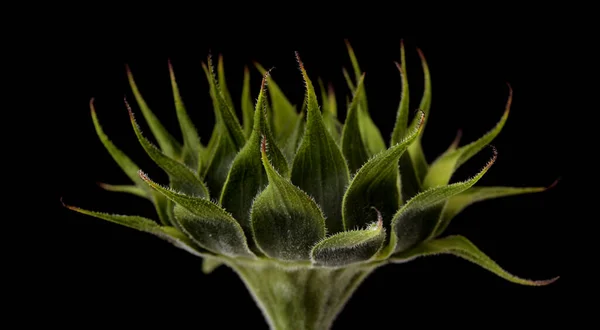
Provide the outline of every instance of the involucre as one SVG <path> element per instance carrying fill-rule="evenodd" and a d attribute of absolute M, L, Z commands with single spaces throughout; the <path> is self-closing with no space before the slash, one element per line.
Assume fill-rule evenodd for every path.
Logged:
<path fill-rule="evenodd" d="M 497 125 L 479 139 L 460 147 L 457 140 L 430 164 L 425 160 L 421 139 L 431 106 L 431 82 L 429 70 L 423 54 L 419 51 L 425 78 L 424 92 L 416 115 L 410 118 L 408 81 L 403 45 L 398 66 L 402 83 L 401 99 L 390 141 L 386 142 L 370 117 L 364 79 L 351 46 L 347 44 L 355 78 L 344 71 L 352 96 L 344 123 L 338 121 L 336 97 L 331 87 L 327 92 L 321 83 L 319 103 L 314 86 L 297 54 L 297 60 L 306 89 L 304 103 L 298 108 L 289 101 L 264 68 L 257 66 L 263 77 L 256 103 L 251 95 L 249 73 L 246 68 L 241 102 L 242 124 L 237 118 L 234 103 L 226 85 L 222 57 L 215 72 L 211 57 L 203 67 L 209 83 L 216 121 L 211 137 L 206 145 L 202 144 L 182 102 L 171 63 L 169 67 L 176 112 L 181 128 L 183 144 L 176 140 L 163 126 L 144 101 L 129 69 L 128 76 L 138 107 L 158 145 L 151 143 L 140 129 L 134 111 L 126 101 L 133 129 L 142 147 L 154 162 L 168 174 L 169 183 L 154 182 L 104 134 L 91 100 L 91 114 L 97 134 L 108 151 L 134 184 L 127 185 L 101 185 L 108 190 L 134 194 L 150 200 L 155 205 L 158 221 L 138 216 L 101 213 L 66 205 L 70 209 L 155 235 L 203 259 L 206 274 L 224 263 L 242 278 L 272 329 L 328 329 L 356 288 L 376 268 L 391 263 L 403 263 L 418 257 L 437 254 L 452 254 L 474 263 L 512 282 L 527 285 L 547 285 L 558 278 L 536 281 L 519 278 L 505 271 L 463 236 L 442 236 L 450 221 L 466 207 L 476 202 L 498 197 L 543 191 L 547 188 L 480 187 L 475 185 L 490 168 L 498 156 L 494 148 L 485 148 L 500 133 L 508 117 L 512 99 L 510 87 L 505 111 Z M 451 182 L 452 174 L 479 151 L 490 152 L 490 160 L 467 181 Z"/>

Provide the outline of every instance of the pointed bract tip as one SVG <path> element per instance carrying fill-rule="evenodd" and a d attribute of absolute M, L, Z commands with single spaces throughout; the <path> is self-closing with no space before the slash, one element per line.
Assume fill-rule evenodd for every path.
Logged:
<path fill-rule="evenodd" d="M 456 148 L 459 144 L 462 137 L 462 129 L 458 129 L 456 134 L 455 138 L 451 144 L 451 148 Z"/>
<path fill-rule="evenodd" d="M 546 280 L 542 280 L 532 281 L 532 284 L 536 286 L 545 286 L 553 283 L 557 281 L 560 277 L 561 276 L 557 276 L 551 279 Z"/>
<path fill-rule="evenodd" d="M 273 66 L 271 69 L 267 70 L 263 76 L 263 78 L 261 84 L 261 90 L 264 90 L 265 86 L 267 83 L 269 76 L 270 78 L 270 73 L 274 68 Z"/>
<path fill-rule="evenodd" d="M 124 96 L 124 103 L 127 109 L 131 120 L 132 120 L 136 119 L 134 117 L 133 111 L 128 101 L 126 96 Z"/>
<path fill-rule="evenodd" d="M 91 97 L 89 101 L 90 111 L 93 113 L 95 113 L 95 105 L 94 107 L 95 98 L 93 97 Z"/>
<path fill-rule="evenodd" d="M 213 51 L 209 50 L 207 58 L 207 64 L 209 68 L 211 73 L 214 75 L 214 66 L 212 56 L 212 52 Z"/>
<path fill-rule="evenodd" d="M 404 40 L 402 37 L 400 40 L 400 44 L 401 48 L 404 48 Z"/>
<path fill-rule="evenodd" d="M 493 154 L 492 158 L 489 160 L 485 167 L 486 170 L 490 168 L 495 162 L 497 158 L 498 154 L 496 147 L 492 145 L 489 146 L 492 148 Z"/>
<path fill-rule="evenodd" d="M 350 79 L 349 73 L 345 67 L 342 67 L 342 72 L 345 77 L 347 77 L 347 79 Z"/>
<path fill-rule="evenodd" d="M 511 106 L 513 97 L 513 90 L 510 84 L 511 83 L 506 82 L 509 92 L 507 100 L 505 107 L 505 115 L 507 115 L 510 111 Z"/>
<path fill-rule="evenodd" d="M 64 202 L 64 198 L 61 196 L 59 200 L 63 207 L 64 207 L 71 210 L 78 210 L 78 208 L 74 206 L 69 205 Z"/>
<path fill-rule="evenodd" d="M 269 73 L 265 73 L 265 74 L 262 79 L 261 84 L 261 88 L 260 88 L 262 92 L 265 88 L 266 82 L 268 74 Z"/>
<path fill-rule="evenodd" d="M 141 169 L 137 171 L 139 177 L 144 180 L 147 181 L 149 180 L 149 178 Z"/>
<path fill-rule="evenodd" d="M 366 72 L 363 72 L 359 78 L 356 85 L 357 90 L 356 90 L 355 94 L 359 92 L 359 87 L 363 85 L 364 84 L 364 80 L 366 75 Z"/>
<path fill-rule="evenodd" d="M 400 63 L 396 61 L 394 61 L 394 63 L 400 72 L 402 75 L 403 73 L 402 67 Z"/>
<path fill-rule="evenodd" d="M 508 82 L 506 82 L 507 86 L 509 90 L 509 97 L 512 98 L 513 94 L 513 89 L 510 83 Z"/>
<path fill-rule="evenodd" d="M 267 146 L 266 146 L 267 144 L 265 135 L 262 135 L 261 140 L 261 152 L 262 154 L 266 154 L 266 150 Z"/>
<path fill-rule="evenodd" d="M 172 84 L 177 85 L 174 71 L 172 63 L 170 59 L 167 59 L 168 65 L 169 74 L 171 81 Z"/>
<path fill-rule="evenodd" d="M 419 121 L 419 123 L 416 130 L 421 131 L 424 125 L 425 119 L 425 112 L 423 110 L 419 109 L 418 112 L 420 116 Z"/>
<path fill-rule="evenodd" d="M 561 177 L 560 177 L 556 179 L 552 184 L 548 186 L 545 190 L 548 190 L 553 188 L 556 187 L 561 179 Z"/>
<path fill-rule="evenodd" d="M 513 91 L 511 84 L 509 82 L 505 82 L 509 90 L 509 94 L 512 95 Z"/>
<path fill-rule="evenodd" d="M 344 39 L 344 42 L 349 51 L 353 51 L 351 44 L 349 40 L 350 39 L 345 38 L 347 39 Z"/>
<path fill-rule="evenodd" d="M 335 91 L 334 86 L 332 82 L 329 82 L 328 85 L 328 92 L 330 95 L 334 95 Z"/>
<path fill-rule="evenodd" d="M 298 63 L 300 67 L 300 69 L 303 73 L 305 70 L 303 63 L 301 59 L 298 51 L 295 51 L 295 56 Z"/>
<path fill-rule="evenodd" d="M 494 156 L 495 157 L 497 157 L 498 153 L 497 149 L 494 145 L 490 145 L 491 150 L 492 149 Z"/>
<path fill-rule="evenodd" d="M 377 214 L 377 229 L 381 229 L 383 226 L 383 219 L 381 213 L 376 207 L 372 206 L 371 205 L 372 210 L 373 208 Z"/>
<path fill-rule="evenodd" d="M 128 75 L 131 75 L 132 74 L 131 69 L 129 65 L 130 64 L 125 63 L 125 70 Z"/>

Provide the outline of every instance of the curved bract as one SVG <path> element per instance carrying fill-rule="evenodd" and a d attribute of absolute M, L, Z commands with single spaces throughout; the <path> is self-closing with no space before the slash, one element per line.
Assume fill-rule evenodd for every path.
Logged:
<path fill-rule="evenodd" d="M 512 100 L 512 89 L 499 123 L 480 139 L 460 147 L 457 141 L 430 164 L 426 162 L 421 143 L 424 127 L 429 118 L 432 92 L 430 74 L 424 55 L 419 51 L 426 82 L 419 109 L 409 109 L 409 88 L 404 46 L 398 64 L 402 85 L 397 117 L 390 141 L 386 142 L 371 118 L 365 85 L 365 73 L 361 71 L 355 53 L 347 43 L 354 76 L 343 70 L 351 91 L 345 121 L 339 120 L 335 93 L 332 85 L 326 90 L 319 78 L 321 101 L 298 53 L 297 59 L 306 90 L 303 105 L 291 102 L 262 66 L 256 65 L 263 77 L 257 99 L 250 92 L 250 71 L 246 67 L 239 110 L 227 88 L 223 60 L 220 56 L 216 72 L 210 56 L 203 66 L 209 85 L 216 121 L 210 140 L 204 145 L 188 115 L 178 88 L 173 66 L 168 64 L 175 104 L 174 109 L 180 124 L 183 140 L 179 143 L 160 123 L 145 102 L 131 71 L 127 71 L 138 109 L 125 102 L 135 134 L 146 153 L 168 176 L 169 182 L 154 182 L 108 138 L 91 101 L 92 119 L 98 136 L 112 157 L 133 182 L 129 185 L 100 185 L 108 190 L 133 194 L 150 200 L 155 206 L 159 222 L 133 215 L 109 214 L 68 206 L 72 210 L 153 234 L 205 259 L 204 271 L 208 272 L 225 263 L 242 277 L 272 327 L 282 330 L 299 323 L 303 329 L 326 329 L 360 282 L 374 269 L 385 264 L 406 262 L 423 255 L 453 254 L 475 263 L 507 280 L 524 285 L 546 285 L 557 279 L 538 281 L 523 279 L 508 273 L 462 236 L 441 237 L 453 218 L 470 204 L 493 198 L 542 191 L 546 188 L 479 187 L 475 185 L 491 167 L 497 156 L 495 148 L 486 148 L 501 131 L 507 120 Z M 465 181 L 450 182 L 454 172 L 477 153 L 490 150 L 494 153 L 481 171 Z M 135 120 L 139 110 L 150 128 L 149 133 L 143 132 Z M 154 145 L 148 138 L 150 133 L 158 143 Z M 264 283 L 261 274 L 273 281 Z M 285 293 L 292 297 L 276 296 Z"/>

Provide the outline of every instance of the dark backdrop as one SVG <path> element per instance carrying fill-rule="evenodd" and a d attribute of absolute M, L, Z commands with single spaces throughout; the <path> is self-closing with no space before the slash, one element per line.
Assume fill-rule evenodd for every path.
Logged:
<path fill-rule="evenodd" d="M 272 76 L 295 103 L 300 103 L 305 90 L 293 54 L 298 50 L 313 81 L 319 76 L 335 85 L 343 120 L 346 88 L 341 69 L 350 65 L 342 38 L 261 40 L 261 35 L 223 39 L 205 39 L 203 35 L 138 38 L 127 34 L 109 37 L 78 35 L 72 32 L 53 49 L 55 71 L 44 87 L 55 89 L 52 119 L 59 142 L 52 201 L 56 212 L 52 226 L 59 233 L 51 246 L 57 249 L 47 273 L 53 280 L 53 294 L 62 297 L 46 307 L 55 310 L 54 317 L 61 322 L 81 322 L 66 318 L 72 314 L 87 323 L 148 322 L 162 321 L 191 322 L 197 328 L 266 328 L 263 318 L 240 280 L 225 266 L 208 275 L 201 273 L 201 260 L 152 236 L 61 208 L 60 195 L 70 204 L 101 211 L 155 217 L 150 203 L 135 197 L 103 191 L 95 182 L 128 183 L 127 179 L 97 139 L 89 113 L 88 100 L 95 96 L 98 116 L 108 136 L 154 178 L 164 181 L 165 175 L 149 160 L 136 140 L 121 98 L 125 95 L 132 99 L 123 67 L 128 62 L 149 105 L 175 136 L 179 136 L 167 70 L 167 57 L 172 60 L 185 104 L 206 144 L 214 120 L 202 65 L 209 51 L 224 56 L 229 88 L 239 102 L 244 66 L 255 60 L 267 67 L 275 66 Z M 562 275 L 559 281 L 547 287 L 529 287 L 513 284 L 463 260 L 448 256 L 430 257 L 402 265 L 390 265 L 376 271 L 360 287 L 337 320 L 336 330 L 359 326 L 402 328 L 403 322 L 428 324 L 436 320 L 460 324 L 508 320 L 511 324 L 538 323 L 558 316 L 559 292 L 565 283 L 559 221 L 564 209 L 566 169 L 554 150 L 561 148 L 565 125 L 555 67 L 559 56 L 550 37 L 509 34 L 494 36 L 417 37 L 406 35 L 388 39 L 370 35 L 349 38 L 363 67 L 372 116 L 386 138 L 391 135 L 400 93 L 399 73 L 392 62 L 399 60 L 400 37 L 405 38 L 413 109 L 417 106 L 422 88 L 421 70 L 415 48 L 420 46 L 429 61 L 433 82 L 433 103 L 423 142 L 427 158 L 430 162 L 453 141 L 457 129 L 463 129 L 463 143 L 472 142 L 494 126 L 502 114 L 507 96 L 506 81 L 514 87 L 514 105 L 504 130 L 493 142 L 499 153 L 498 160 L 478 185 L 547 186 L 563 175 L 558 187 L 547 192 L 488 201 L 469 207 L 453 221 L 447 233 L 465 235 L 508 271 L 525 278 L 544 279 Z M 462 180 L 477 172 L 492 154 L 486 149 L 463 166 L 452 180 Z M 252 69 L 253 97 L 257 94 L 261 76 Z M 220 327 L 208 325 L 216 320 Z"/>

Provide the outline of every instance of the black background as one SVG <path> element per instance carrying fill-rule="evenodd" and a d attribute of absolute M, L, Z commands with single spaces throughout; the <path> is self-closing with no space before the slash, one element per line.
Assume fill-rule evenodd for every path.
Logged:
<path fill-rule="evenodd" d="M 191 323 L 195 328 L 266 328 L 262 316 L 239 279 L 225 266 L 208 275 L 201 273 L 201 260 L 152 236 L 64 209 L 58 200 L 89 209 L 126 214 L 138 214 L 156 218 L 150 203 L 135 197 L 103 191 L 95 182 L 125 183 L 129 182 L 96 137 L 87 102 L 95 96 L 98 117 L 109 137 L 152 177 L 165 183 L 166 177 L 149 159 L 135 139 L 122 98 L 133 99 L 126 80 L 124 65 L 129 63 L 146 100 L 172 134 L 179 137 L 167 69 L 167 57 L 172 60 L 184 102 L 205 143 L 209 138 L 214 118 L 202 65 L 210 49 L 214 55 L 223 53 L 231 94 L 239 102 L 244 64 L 252 68 L 252 95 L 256 98 L 261 76 L 251 67 L 254 59 L 266 67 L 275 67 L 272 76 L 295 104 L 301 102 L 304 90 L 293 52 L 298 51 L 313 81 L 319 76 L 336 87 L 342 120 L 345 115 L 345 96 L 349 94 L 340 69 L 351 67 L 342 37 L 320 38 L 286 38 L 272 42 L 262 41 L 261 33 L 235 38 L 205 38 L 203 33 L 184 37 L 169 36 L 138 38 L 128 34 L 104 36 L 69 33 L 52 52 L 56 70 L 43 87 L 52 90 L 54 133 L 60 145 L 52 201 L 56 216 L 51 227 L 59 233 L 51 246 L 56 249 L 48 275 L 52 280 L 52 294 L 62 298 L 46 308 L 59 311 L 52 316 L 62 323 L 171 322 Z M 391 135 L 400 93 L 400 78 L 393 62 L 399 60 L 400 37 L 405 39 L 413 110 L 417 106 L 422 88 L 422 74 L 415 48 L 422 48 L 428 60 L 433 78 L 433 103 L 423 142 L 427 158 L 430 162 L 450 144 L 459 128 L 463 130 L 463 145 L 481 136 L 495 125 L 502 114 L 508 93 L 506 81 L 514 88 L 513 107 L 503 132 L 491 143 L 498 149 L 498 161 L 477 185 L 547 186 L 561 176 L 558 186 L 546 192 L 483 202 L 468 208 L 453 221 L 446 233 L 464 235 L 508 271 L 525 278 L 546 279 L 559 275 L 563 277 L 548 287 L 530 287 L 512 284 L 479 267 L 450 256 L 432 257 L 379 269 L 362 284 L 339 317 L 333 329 L 344 329 L 359 326 L 401 328 L 403 323 L 427 325 L 436 320 L 456 324 L 507 321 L 511 324 L 537 323 L 561 317 L 561 290 L 569 280 L 563 266 L 565 256 L 559 239 L 566 191 L 565 163 L 554 151 L 563 147 L 565 116 L 555 66 L 560 58 L 551 36 L 514 34 L 420 37 L 409 35 L 381 38 L 374 35 L 349 36 L 365 75 L 371 115 L 386 139 Z M 480 169 L 492 154 L 487 148 L 459 169 L 452 181 L 465 179 Z M 144 121 L 141 128 L 151 137 Z"/>

